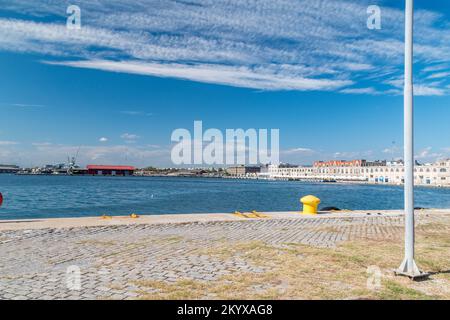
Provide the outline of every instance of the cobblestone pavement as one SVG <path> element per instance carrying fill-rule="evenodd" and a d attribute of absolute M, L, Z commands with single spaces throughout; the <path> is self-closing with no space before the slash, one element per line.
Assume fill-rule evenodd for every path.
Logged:
<path fill-rule="evenodd" d="M 403 218 L 399 216 L 372 215 L 340 218 L 324 218 L 310 219 L 304 218 L 248 220 L 225 222 L 213 222 L 174 224 L 85 227 L 79 228 L 7 231 L 0 233 L 0 299 L 138 299 L 139 287 L 139 280 L 158 280 L 174 282 L 180 279 L 188 279 L 212 281 L 232 272 L 241 271 L 258 273 L 263 271 L 237 258 L 221 261 L 199 253 L 199 249 L 211 247 L 223 241 L 235 242 L 260 241 L 273 245 L 282 245 L 286 243 L 296 243 L 324 247 L 333 247 L 343 241 L 364 238 L 400 239 L 403 231 Z M 75 275 L 79 271 L 81 275 L 79 284 Z M 79 291 L 78 284 L 82 285 Z"/>

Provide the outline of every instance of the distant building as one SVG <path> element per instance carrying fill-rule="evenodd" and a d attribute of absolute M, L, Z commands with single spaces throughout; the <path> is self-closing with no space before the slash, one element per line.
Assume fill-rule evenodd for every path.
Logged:
<path fill-rule="evenodd" d="M 16 173 L 21 169 L 18 166 L 14 165 L 0 165 L 0 174 L 3 173 Z"/>
<path fill-rule="evenodd" d="M 256 174 L 261 172 L 261 167 L 257 166 L 245 166 L 241 165 L 243 166 L 238 166 L 228 167 L 226 170 L 226 171 L 229 175 L 236 176 L 244 176 L 250 174 Z"/>
<path fill-rule="evenodd" d="M 404 165 L 402 161 L 391 162 L 381 161 L 369 162 L 365 160 L 358 160 L 348 161 L 334 160 L 326 162 L 319 161 L 314 163 L 314 167 L 306 167 L 284 168 L 274 165 L 270 165 L 264 177 L 274 179 L 308 180 L 317 181 L 330 180 L 343 181 L 366 182 L 376 184 L 395 184 L 400 185 L 404 183 Z M 416 163 L 414 176 L 415 184 L 419 185 L 442 186 L 446 186 L 450 187 L 450 160 L 444 160 L 433 163 L 421 165 Z"/>
<path fill-rule="evenodd" d="M 89 165 L 87 166 L 88 174 L 91 175 L 98 175 L 103 176 L 101 175 L 118 176 L 130 176 L 134 174 L 135 168 L 136 167 L 128 166 L 123 166 L 103 165 Z"/>
<path fill-rule="evenodd" d="M 386 161 L 375 161 L 371 162 L 364 160 L 352 160 L 348 161 L 344 160 L 334 160 L 330 161 L 322 162 L 324 161 L 318 161 L 314 162 L 314 167 L 363 167 L 380 166 L 384 166 L 386 165 Z"/>

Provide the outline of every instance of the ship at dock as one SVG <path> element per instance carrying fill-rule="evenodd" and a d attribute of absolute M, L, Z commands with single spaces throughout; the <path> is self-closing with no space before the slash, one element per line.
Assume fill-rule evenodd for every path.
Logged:
<path fill-rule="evenodd" d="M 67 163 L 63 163 L 52 165 L 48 164 L 40 167 L 27 168 L 23 168 L 14 172 L 18 175 L 83 175 L 88 174 L 88 168 L 82 168 L 76 164 L 80 148 L 78 148 L 76 155 L 71 157 L 69 156 L 67 159 Z"/>
<path fill-rule="evenodd" d="M 46 165 L 42 167 L 26 168 L 21 169 L 16 172 L 17 175 L 47 175 L 70 176 L 80 176 L 84 175 L 99 176 L 133 176 L 136 168 L 132 166 L 114 165 L 88 165 L 84 168 L 80 167 L 77 163 L 78 151 L 75 157 L 68 157 L 67 163 L 52 165 Z"/>

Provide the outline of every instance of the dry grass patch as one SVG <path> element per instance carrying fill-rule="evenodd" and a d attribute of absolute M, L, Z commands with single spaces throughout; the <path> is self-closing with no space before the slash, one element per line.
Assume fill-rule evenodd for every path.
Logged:
<path fill-rule="evenodd" d="M 394 276 L 392 270 L 400 264 L 403 253 L 403 242 L 396 240 L 373 241 L 368 239 L 345 243 L 336 248 L 317 248 L 296 244 L 288 244 L 278 247 L 271 246 L 261 242 L 241 243 L 233 243 L 221 241 L 209 249 L 199 249 L 198 253 L 226 261 L 234 257 L 239 257 L 251 265 L 259 267 L 266 271 L 261 273 L 241 272 L 234 272 L 215 281 L 206 282 L 183 279 L 175 283 L 169 283 L 158 281 L 142 281 L 137 283 L 141 288 L 141 298 L 146 299 L 311 299 L 450 299 L 450 280 L 448 271 L 450 267 L 450 237 L 448 220 L 442 224 L 425 224 L 418 228 L 417 243 L 417 263 L 426 271 L 434 273 L 429 281 L 413 282 L 408 279 Z M 368 290 L 367 285 L 368 275 L 367 270 L 369 266 L 377 266 L 382 272 L 381 288 L 377 290 Z"/>
<path fill-rule="evenodd" d="M 78 245 L 95 246 L 114 246 L 118 244 L 118 242 L 114 240 L 106 240 L 90 239 L 86 239 L 84 240 L 80 240 L 74 243 Z"/>

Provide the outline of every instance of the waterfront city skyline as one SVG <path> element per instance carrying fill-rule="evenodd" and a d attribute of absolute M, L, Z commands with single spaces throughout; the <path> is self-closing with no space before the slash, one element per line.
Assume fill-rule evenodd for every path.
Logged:
<path fill-rule="evenodd" d="M 193 129 L 193 122 L 201 119 L 207 128 L 229 129 L 272 128 L 280 129 L 280 161 L 298 164 L 310 164 L 317 160 L 346 159 L 389 159 L 402 157 L 403 119 L 402 85 L 403 63 L 403 3 L 390 1 L 260 1 L 256 9 L 251 1 L 237 1 L 232 8 L 208 1 L 175 2 L 159 1 L 111 1 L 103 7 L 88 1 L 77 1 L 82 13 L 82 29 L 77 31 L 65 29 L 67 3 L 60 1 L 51 1 L 38 6 L 32 1 L 0 1 L 0 163 L 17 164 L 25 167 L 64 162 L 80 148 L 79 165 L 94 163 L 170 167 L 171 133 L 178 128 Z M 416 159 L 422 163 L 450 157 L 450 128 L 447 123 L 450 118 L 450 5 L 441 1 L 416 1 L 416 45 L 415 68 L 416 90 Z M 378 5 L 382 10 L 382 30 L 367 30 L 367 5 Z"/>

